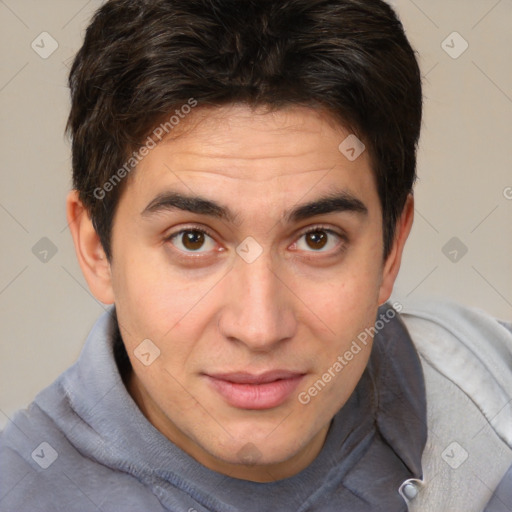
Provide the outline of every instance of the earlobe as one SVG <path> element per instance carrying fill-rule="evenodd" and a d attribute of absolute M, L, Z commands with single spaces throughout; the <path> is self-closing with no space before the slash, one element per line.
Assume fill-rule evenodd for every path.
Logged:
<path fill-rule="evenodd" d="M 112 286 L 111 270 L 110 263 L 106 256 L 98 235 L 95 230 L 89 215 L 79 198 L 77 190 L 72 190 L 68 195 L 66 203 L 67 220 L 69 225 L 73 240 L 78 261 L 84 276 L 93 295 L 101 302 L 105 304 L 111 304 L 115 301 Z"/>
<path fill-rule="evenodd" d="M 388 300 L 392 292 L 394 284 L 400 268 L 402 256 L 405 244 L 412 227 L 414 216 L 414 199 L 412 194 L 409 194 L 404 207 L 400 218 L 396 226 L 395 237 L 393 245 L 384 265 L 381 287 L 380 287 L 378 303 L 382 305 Z"/>

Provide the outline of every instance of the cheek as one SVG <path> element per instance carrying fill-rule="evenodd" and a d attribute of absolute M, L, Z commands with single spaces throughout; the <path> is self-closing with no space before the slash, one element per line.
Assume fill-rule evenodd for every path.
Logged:
<path fill-rule="evenodd" d="M 375 265 L 365 265 L 361 262 L 356 266 L 345 265 L 326 278 L 315 281 L 311 280 L 303 281 L 301 286 L 300 295 L 308 298 L 307 302 L 313 311 L 318 313 L 319 318 L 330 328 L 332 334 L 343 339 L 358 332 L 374 322 L 378 306 L 378 300 L 380 284 L 380 268 Z"/>
<path fill-rule="evenodd" d="M 131 348 L 135 348 L 141 341 L 147 338 L 155 342 L 161 348 L 163 356 L 166 347 L 172 345 L 175 359 L 184 359 L 192 349 L 190 340 L 198 339 L 212 315 L 211 301 L 207 292 L 218 282 L 218 277 L 212 276 L 199 280 L 190 278 L 186 273 L 173 268 L 158 258 L 151 261 L 133 254 L 128 258 L 118 261 L 113 273 L 113 280 L 117 313 L 124 340 Z"/>
<path fill-rule="evenodd" d="M 113 285 L 115 296 L 115 301 L 118 318 L 125 328 L 127 334 L 131 337 L 139 338 L 143 336 L 151 339 L 160 337 L 164 332 L 164 323 L 167 327 L 167 331 L 172 325 L 172 320 L 180 313 L 176 308 L 176 300 L 172 300 L 179 294 L 173 292 L 172 282 L 165 278 L 161 269 L 145 258 L 126 252 L 124 257 L 117 258 L 113 267 Z"/>
<path fill-rule="evenodd" d="M 313 373 L 301 391 L 306 394 L 300 396 L 310 401 L 308 410 L 311 415 L 318 415 L 318 421 L 323 420 L 336 413 L 346 402 L 356 386 L 367 364 L 371 352 L 372 340 L 364 331 L 374 325 L 378 309 L 375 276 L 370 271 L 363 280 L 362 274 L 348 276 L 329 286 L 319 286 L 310 296 L 310 304 L 314 305 L 322 324 L 329 328 L 329 333 L 316 342 L 316 347 L 311 347 L 313 369 Z M 321 342 L 321 349 L 317 348 Z"/>

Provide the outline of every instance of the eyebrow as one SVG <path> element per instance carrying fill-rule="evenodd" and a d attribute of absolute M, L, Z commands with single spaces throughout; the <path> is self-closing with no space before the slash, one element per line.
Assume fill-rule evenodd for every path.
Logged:
<path fill-rule="evenodd" d="M 338 193 L 334 192 L 310 202 L 297 206 L 284 216 L 285 222 L 296 222 L 316 216 L 321 215 L 340 212 L 347 212 L 359 214 L 365 217 L 368 213 L 368 209 L 362 201 L 348 192 L 344 191 Z"/>
<path fill-rule="evenodd" d="M 176 192 L 165 192 L 155 197 L 140 214 L 144 217 L 149 217 L 159 213 L 178 210 L 185 211 L 200 215 L 205 215 L 235 223 L 240 216 L 227 207 L 209 199 L 199 196 L 186 195 Z M 295 207 L 291 210 L 284 213 L 283 218 L 286 223 L 298 222 L 316 216 L 339 212 L 355 213 L 364 216 L 368 214 L 368 209 L 362 201 L 347 191 L 329 193 L 328 194 L 310 202 Z"/>
<path fill-rule="evenodd" d="M 200 215 L 204 215 L 225 220 L 234 224 L 238 216 L 233 213 L 228 207 L 225 207 L 211 200 L 198 196 L 192 196 L 174 192 L 167 192 L 158 195 L 146 206 L 141 215 L 146 217 L 167 211 L 181 210 L 186 211 Z"/>

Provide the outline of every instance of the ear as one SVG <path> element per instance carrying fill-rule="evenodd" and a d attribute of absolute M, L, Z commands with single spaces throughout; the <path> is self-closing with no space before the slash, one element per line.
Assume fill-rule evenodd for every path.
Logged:
<path fill-rule="evenodd" d="M 394 284 L 400 268 L 401 261 L 403 250 L 413 224 L 414 212 L 414 199 L 411 193 L 409 194 L 399 220 L 397 223 L 393 245 L 387 258 L 384 265 L 382 280 L 379 295 L 378 305 L 382 305 L 388 300 L 392 292 Z"/>
<path fill-rule="evenodd" d="M 77 190 L 73 190 L 67 195 L 66 208 L 67 218 L 74 244 L 76 253 L 82 272 L 93 295 L 101 302 L 105 304 L 110 304 L 114 302 L 114 295 L 112 285 L 111 268 L 100 241 L 89 215 L 79 198 Z"/>

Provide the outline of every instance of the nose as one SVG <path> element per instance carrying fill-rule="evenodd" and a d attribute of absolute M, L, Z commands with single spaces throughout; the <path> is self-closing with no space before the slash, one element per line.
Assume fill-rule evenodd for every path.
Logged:
<path fill-rule="evenodd" d="M 251 351 L 267 352 L 273 350 L 281 343 L 292 338 L 297 330 L 297 323 L 293 307 L 293 295 L 285 284 L 286 280 L 277 271 L 272 269 L 271 260 L 263 254 L 255 262 L 247 263 L 240 258 L 235 264 L 229 275 L 227 285 L 228 295 L 225 299 L 224 306 L 220 312 L 218 325 L 222 335 L 231 341 L 235 341 L 246 345 Z"/>

